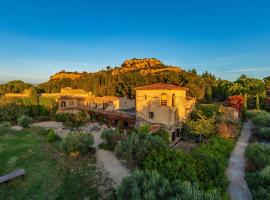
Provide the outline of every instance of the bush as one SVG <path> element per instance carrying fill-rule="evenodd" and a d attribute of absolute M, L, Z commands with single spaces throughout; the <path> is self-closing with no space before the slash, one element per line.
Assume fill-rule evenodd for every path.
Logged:
<path fill-rule="evenodd" d="M 195 113 L 196 111 L 198 115 L 202 115 L 207 118 L 210 118 L 214 116 L 218 113 L 220 106 L 221 105 L 215 104 L 200 104 L 196 106 L 196 108 Z"/>
<path fill-rule="evenodd" d="M 220 199 L 220 195 L 215 191 L 206 192 L 200 191 L 196 184 L 191 184 L 187 182 L 176 181 L 171 183 L 165 178 L 161 176 L 158 172 L 154 171 L 136 171 L 129 177 L 125 177 L 120 186 L 116 189 L 116 196 L 118 200 L 128 200 L 147 199 L 170 200 L 180 199 L 187 200 L 215 200 Z"/>
<path fill-rule="evenodd" d="M 4 122 L 0 123 L 0 134 L 2 134 L 10 130 L 11 128 L 11 123 L 9 122 Z"/>
<path fill-rule="evenodd" d="M 235 138 L 237 136 L 238 132 L 238 125 L 232 123 L 228 123 L 224 121 L 221 121 L 217 126 L 218 135 L 224 138 Z"/>
<path fill-rule="evenodd" d="M 141 166 L 143 162 L 147 156 L 148 155 L 154 151 L 159 152 L 166 150 L 168 148 L 166 144 L 163 140 L 163 139 L 158 136 L 154 136 L 149 134 L 150 133 L 146 133 L 136 132 L 138 133 L 131 133 L 130 137 L 129 135 L 127 139 L 128 140 L 123 141 L 120 143 L 116 145 L 115 149 L 116 155 L 125 160 L 130 164 L 134 164 L 140 166 Z"/>
<path fill-rule="evenodd" d="M 153 133 L 152 135 L 161 137 L 164 141 L 166 144 L 170 144 L 170 135 L 167 131 L 163 129 L 159 129 L 159 130 Z"/>
<path fill-rule="evenodd" d="M 202 144 L 192 151 L 192 156 L 195 160 L 196 164 L 197 174 L 198 181 L 201 187 L 205 189 L 211 189 L 217 187 L 224 191 L 227 186 L 227 181 L 225 177 L 224 172 L 228 164 L 228 160 L 230 156 L 231 151 L 233 150 L 234 144 L 231 140 L 226 139 L 219 137 L 215 137 L 211 139 L 209 144 Z"/>
<path fill-rule="evenodd" d="M 247 148 L 245 154 L 249 162 L 252 166 L 251 168 L 256 169 L 254 170 L 259 170 L 266 167 L 266 166 L 270 165 L 270 144 L 266 144 L 254 143 L 255 144 L 250 144 Z"/>
<path fill-rule="evenodd" d="M 72 154 L 79 152 L 81 154 L 85 154 L 91 150 L 94 143 L 94 140 L 92 135 L 87 133 L 79 132 L 73 132 L 71 133 L 70 133 L 64 138 L 60 144 L 60 148 L 66 153 L 71 155 Z"/>
<path fill-rule="evenodd" d="M 47 137 L 47 141 L 50 142 L 55 142 L 58 138 L 57 134 L 53 131 L 55 130 L 49 129 L 48 132 Z"/>
<path fill-rule="evenodd" d="M 16 122 L 18 118 L 29 113 L 29 109 L 27 109 L 27 108 L 20 99 L 8 98 L 0 98 L 0 122 L 8 121 L 11 122 Z"/>
<path fill-rule="evenodd" d="M 190 181 L 195 182 L 196 180 L 196 175 L 197 177 L 196 170 L 195 161 L 190 154 L 183 152 L 175 150 L 164 150 L 166 151 L 158 152 L 153 152 L 149 155 L 148 155 L 143 164 L 145 170 L 156 170 L 162 175 L 167 178 L 171 181 L 178 179 L 182 181 Z"/>
<path fill-rule="evenodd" d="M 19 118 L 18 119 L 18 123 L 21 127 L 26 128 L 30 127 L 30 123 L 31 125 L 33 121 L 31 117 L 24 115 Z"/>
<path fill-rule="evenodd" d="M 102 132 L 101 137 L 102 138 L 106 141 L 107 147 L 110 150 L 114 150 L 114 149 L 116 145 L 119 141 L 122 141 L 127 138 L 126 137 L 122 132 L 115 130 L 111 129 L 107 129 Z"/>
<path fill-rule="evenodd" d="M 263 127 L 259 128 L 256 132 L 257 136 L 263 139 L 269 140 L 270 138 L 270 128 L 268 127 Z"/>
<path fill-rule="evenodd" d="M 255 200 L 270 199 L 270 166 L 267 166 L 267 167 L 258 172 L 252 173 L 248 173 L 246 176 L 246 178 L 247 182 L 252 194 L 252 198 Z"/>
<path fill-rule="evenodd" d="M 211 119 L 197 119 L 196 121 L 190 120 L 187 121 L 186 124 L 188 131 L 190 134 L 195 135 L 201 135 L 207 137 L 214 135 L 216 133 L 215 130 L 215 119 L 213 118 L 209 118 Z"/>
<path fill-rule="evenodd" d="M 82 112 L 75 113 L 71 113 L 67 112 L 59 113 L 55 115 L 55 120 L 59 122 L 63 122 L 66 127 L 77 128 L 81 126 L 87 125 L 88 119 L 86 112 L 80 111 Z"/>
<path fill-rule="evenodd" d="M 270 127 L 270 113 L 265 111 L 261 111 L 254 110 L 250 111 L 247 111 L 246 116 L 247 114 L 247 117 L 251 119 L 254 124 L 260 126 Z"/>

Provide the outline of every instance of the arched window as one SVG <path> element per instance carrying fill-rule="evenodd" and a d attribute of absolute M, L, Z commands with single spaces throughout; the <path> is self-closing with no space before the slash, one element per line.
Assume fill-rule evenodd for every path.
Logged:
<path fill-rule="evenodd" d="M 175 94 L 172 94 L 172 106 L 175 107 Z"/>
<path fill-rule="evenodd" d="M 161 106 L 167 106 L 167 96 L 164 92 L 161 96 Z"/>
<path fill-rule="evenodd" d="M 63 108 L 64 107 L 66 107 L 66 102 L 64 101 L 62 101 L 60 106 Z"/>

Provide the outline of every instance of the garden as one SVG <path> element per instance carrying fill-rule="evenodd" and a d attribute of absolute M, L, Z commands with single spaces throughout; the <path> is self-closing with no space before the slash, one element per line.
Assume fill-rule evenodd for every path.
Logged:
<path fill-rule="evenodd" d="M 93 137 L 90 133 L 78 132 L 80 133 L 69 133 L 64 139 L 60 139 L 52 129 L 47 130 L 37 127 L 30 127 L 31 118 L 24 116 L 18 120 L 20 125 L 24 127 L 21 131 L 17 131 L 10 128 L 10 123 L 4 121 L 0 125 L 0 164 L 0 174 L 4 175 L 16 169 L 21 168 L 25 170 L 26 174 L 24 179 L 17 178 L 9 183 L 0 185 L 0 199 L 91 199 L 102 199 L 112 192 L 112 181 L 104 170 L 96 162 L 93 145 L 94 142 Z"/>
<path fill-rule="evenodd" d="M 169 135 L 166 131 L 162 129 L 155 133 L 149 134 L 150 131 L 147 125 L 130 131 L 126 134 L 116 129 L 110 129 L 103 131 L 101 137 L 106 141 L 99 146 L 102 148 L 113 151 L 120 160 L 133 172 L 131 176 L 125 178 L 120 186 L 116 189 L 115 196 L 116 199 L 194 199 L 228 199 L 227 189 L 228 183 L 224 173 L 227 167 L 230 154 L 234 147 L 236 138 L 241 128 L 241 122 L 236 120 L 232 120 L 230 112 L 220 105 L 206 104 L 201 104 L 191 115 L 191 119 L 186 122 L 184 131 L 185 135 L 182 139 L 188 142 L 198 144 L 190 153 L 176 148 L 169 148 Z"/>
<path fill-rule="evenodd" d="M 270 199 L 270 140 L 270 113 L 265 111 L 253 110 L 255 111 L 248 111 L 247 114 L 248 118 L 252 121 L 255 126 L 252 131 L 253 131 L 253 135 L 250 141 L 250 144 L 246 150 L 246 156 L 248 163 L 246 170 L 247 174 L 246 176 L 246 180 L 251 191 L 254 200 L 265 199 Z"/>

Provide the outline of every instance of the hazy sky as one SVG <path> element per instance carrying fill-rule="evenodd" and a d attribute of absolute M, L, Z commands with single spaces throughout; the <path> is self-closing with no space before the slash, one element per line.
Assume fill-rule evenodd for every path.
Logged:
<path fill-rule="evenodd" d="M 16 79 L 20 79 L 30 82 L 39 82 L 46 81 L 52 74 L 61 70 L 72 71 L 96 71 L 107 66 L 118 66 L 126 59 L 135 58 L 155 57 L 167 64 L 176 65 L 186 69 L 194 68 L 201 72 L 207 70 L 222 78 L 233 80 L 242 74 L 262 78 L 270 75 L 270 1 L 252 0 L 196 0 L 174 0 L 159 1 L 155 0 L 106 0 L 30 0 L 0 0 L 0 82 Z"/>

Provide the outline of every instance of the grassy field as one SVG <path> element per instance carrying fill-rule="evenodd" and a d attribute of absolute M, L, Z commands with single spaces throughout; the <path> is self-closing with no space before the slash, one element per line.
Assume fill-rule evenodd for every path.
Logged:
<path fill-rule="evenodd" d="M 108 193 L 111 188 L 111 182 L 95 164 L 96 160 L 93 154 L 89 154 L 79 159 L 75 160 L 68 157 L 61 153 L 57 149 L 58 143 L 51 144 L 46 141 L 46 131 L 39 128 L 30 128 L 17 132 L 11 131 L 3 135 L 0 135 L 0 176 L 12 171 L 17 168 L 22 168 L 26 170 L 26 175 L 25 180 L 18 178 L 8 185 L 4 184 L 0 184 L 0 199 L 44 199 L 48 200 L 55 199 L 99 199 L 102 192 Z"/>

